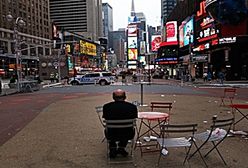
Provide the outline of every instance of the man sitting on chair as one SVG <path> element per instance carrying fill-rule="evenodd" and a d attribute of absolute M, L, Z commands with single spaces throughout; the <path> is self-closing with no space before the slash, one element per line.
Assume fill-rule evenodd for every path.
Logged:
<path fill-rule="evenodd" d="M 113 92 L 113 97 L 114 101 L 108 103 L 103 106 L 103 118 L 107 120 L 118 120 L 129 119 L 133 119 L 137 118 L 137 107 L 131 103 L 125 101 L 126 97 L 125 91 L 119 89 Z M 135 129 L 133 128 L 113 128 L 111 129 L 105 129 L 105 135 L 106 137 L 109 141 L 109 152 L 110 150 L 109 157 L 111 158 L 115 158 L 117 154 L 120 154 L 125 157 L 129 154 L 128 153 L 125 149 L 126 146 L 128 142 L 128 140 L 133 139 L 135 134 Z M 118 147 L 117 146 L 117 142 L 119 142 Z"/>

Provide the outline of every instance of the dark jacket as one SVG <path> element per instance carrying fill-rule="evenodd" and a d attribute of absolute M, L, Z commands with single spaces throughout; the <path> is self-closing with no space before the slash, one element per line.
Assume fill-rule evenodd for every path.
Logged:
<path fill-rule="evenodd" d="M 103 108 L 103 118 L 107 120 L 114 120 L 129 119 L 133 119 L 137 118 L 137 112 L 138 114 L 137 108 L 136 106 L 128 102 L 122 101 L 114 101 L 116 102 L 111 102 L 104 105 Z M 124 139 L 122 138 L 128 139 L 132 139 L 135 133 L 134 128 L 129 128 L 125 129 L 121 128 L 113 128 L 115 129 L 111 129 L 105 130 L 106 137 L 109 139 Z"/>

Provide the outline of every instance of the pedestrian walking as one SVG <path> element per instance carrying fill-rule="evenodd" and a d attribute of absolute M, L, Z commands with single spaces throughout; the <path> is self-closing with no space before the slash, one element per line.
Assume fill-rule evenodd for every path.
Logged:
<path fill-rule="evenodd" d="M 219 77 L 220 84 L 223 84 L 224 78 L 225 76 L 223 72 L 221 70 L 218 74 L 218 79 Z"/>
<path fill-rule="evenodd" d="M 212 79 L 212 75 L 210 71 L 209 71 L 207 77 L 207 79 L 210 83 Z"/>
<path fill-rule="evenodd" d="M 207 76 L 208 76 L 207 72 L 204 72 L 203 75 L 203 81 L 206 82 L 207 80 Z"/>
<path fill-rule="evenodd" d="M 122 75 L 122 84 L 126 84 L 126 74 L 125 71 Z"/>
<path fill-rule="evenodd" d="M 50 79 L 51 83 L 54 83 L 54 79 L 55 77 L 54 73 L 51 73 L 50 75 Z"/>

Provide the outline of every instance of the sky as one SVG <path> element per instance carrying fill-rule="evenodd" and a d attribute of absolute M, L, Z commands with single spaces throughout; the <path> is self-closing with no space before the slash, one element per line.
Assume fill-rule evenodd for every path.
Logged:
<path fill-rule="evenodd" d="M 112 5 L 113 13 L 113 27 L 114 31 L 118 30 L 120 28 L 126 28 L 128 24 L 128 17 L 130 16 L 131 12 L 131 8 L 132 0 L 102 0 L 102 3 L 108 3 L 111 7 Z M 147 24 L 154 27 L 160 25 L 161 11 L 161 0 L 134 0 L 134 4 L 135 12 L 143 12 L 146 18 Z"/>

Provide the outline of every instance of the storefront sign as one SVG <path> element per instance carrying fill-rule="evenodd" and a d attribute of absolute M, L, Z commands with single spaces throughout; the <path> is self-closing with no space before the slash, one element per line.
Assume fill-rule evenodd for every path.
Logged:
<path fill-rule="evenodd" d="M 199 36 L 197 38 L 198 42 L 201 42 L 209 40 L 217 37 L 220 31 L 214 27 L 210 27 L 208 28 L 203 30 L 199 32 Z"/>
<path fill-rule="evenodd" d="M 160 44 L 162 41 L 161 35 L 152 35 L 151 39 L 152 37 L 151 46 L 151 50 L 154 52 L 158 51 L 158 50 L 160 46 Z"/>
<path fill-rule="evenodd" d="M 219 44 L 224 44 L 231 43 L 235 43 L 236 41 L 236 37 L 230 37 L 228 38 L 223 38 L 219 39 Z"/>
<path fill-rule="evenodd" d="M 98 55 L 96 53 L 96 45 L 82 40 L 80 40 L 80 53 L 83 54 L 94 56 Z"/>
<path fill-rule="evenodd" d="M 208 55 L 196 55 L 198 56 L 193 56 L 193 61 L 198 62 L 207 62 L 208 58 Z"/>
<path fill-rule="evenodd" d="M 201 27 L 203 28 L 210 24 L 211 23 L 215 22 L 214 21 L 214 19 L 209 16 L 205 16 L 207 17 L 203 18 L 201 23 L 200 24 Z"/>
<path fill-rule="evenodd" d="M 214 19 L 207 13 L 205 9 L 206 9 L 206 1 L 201 1 L 199 5 L 199 9 L 197 12 L 195 25 L 196 27 L 196 38 L 198 43 L 206 42 L 210 40 L 218 37 L 220 33 L 220 26 L 216 26 L 214 23 Z"/>
<path fill-rule="evenodd" d="M 15 69 L 15 64 L 9 64 L 9 68 L 11 69 Z"/>
<path fill-rule="evenodd" d="M 210 44 L 208 43 L 204 43 L 206 44 L 202 44 L 197 46 L 193 49 L 194 52 L 198 51 L 202 51 L 206 49 L 209 49 L 210 48 Z"/>
<path fill-rule="evenodd" d="M 156 60 L 155 58 L 155 62 L 157 62 L 159 64 L 177 64 L 178 63 L 178 59 L 176 58 L 157 58 Z"/>

